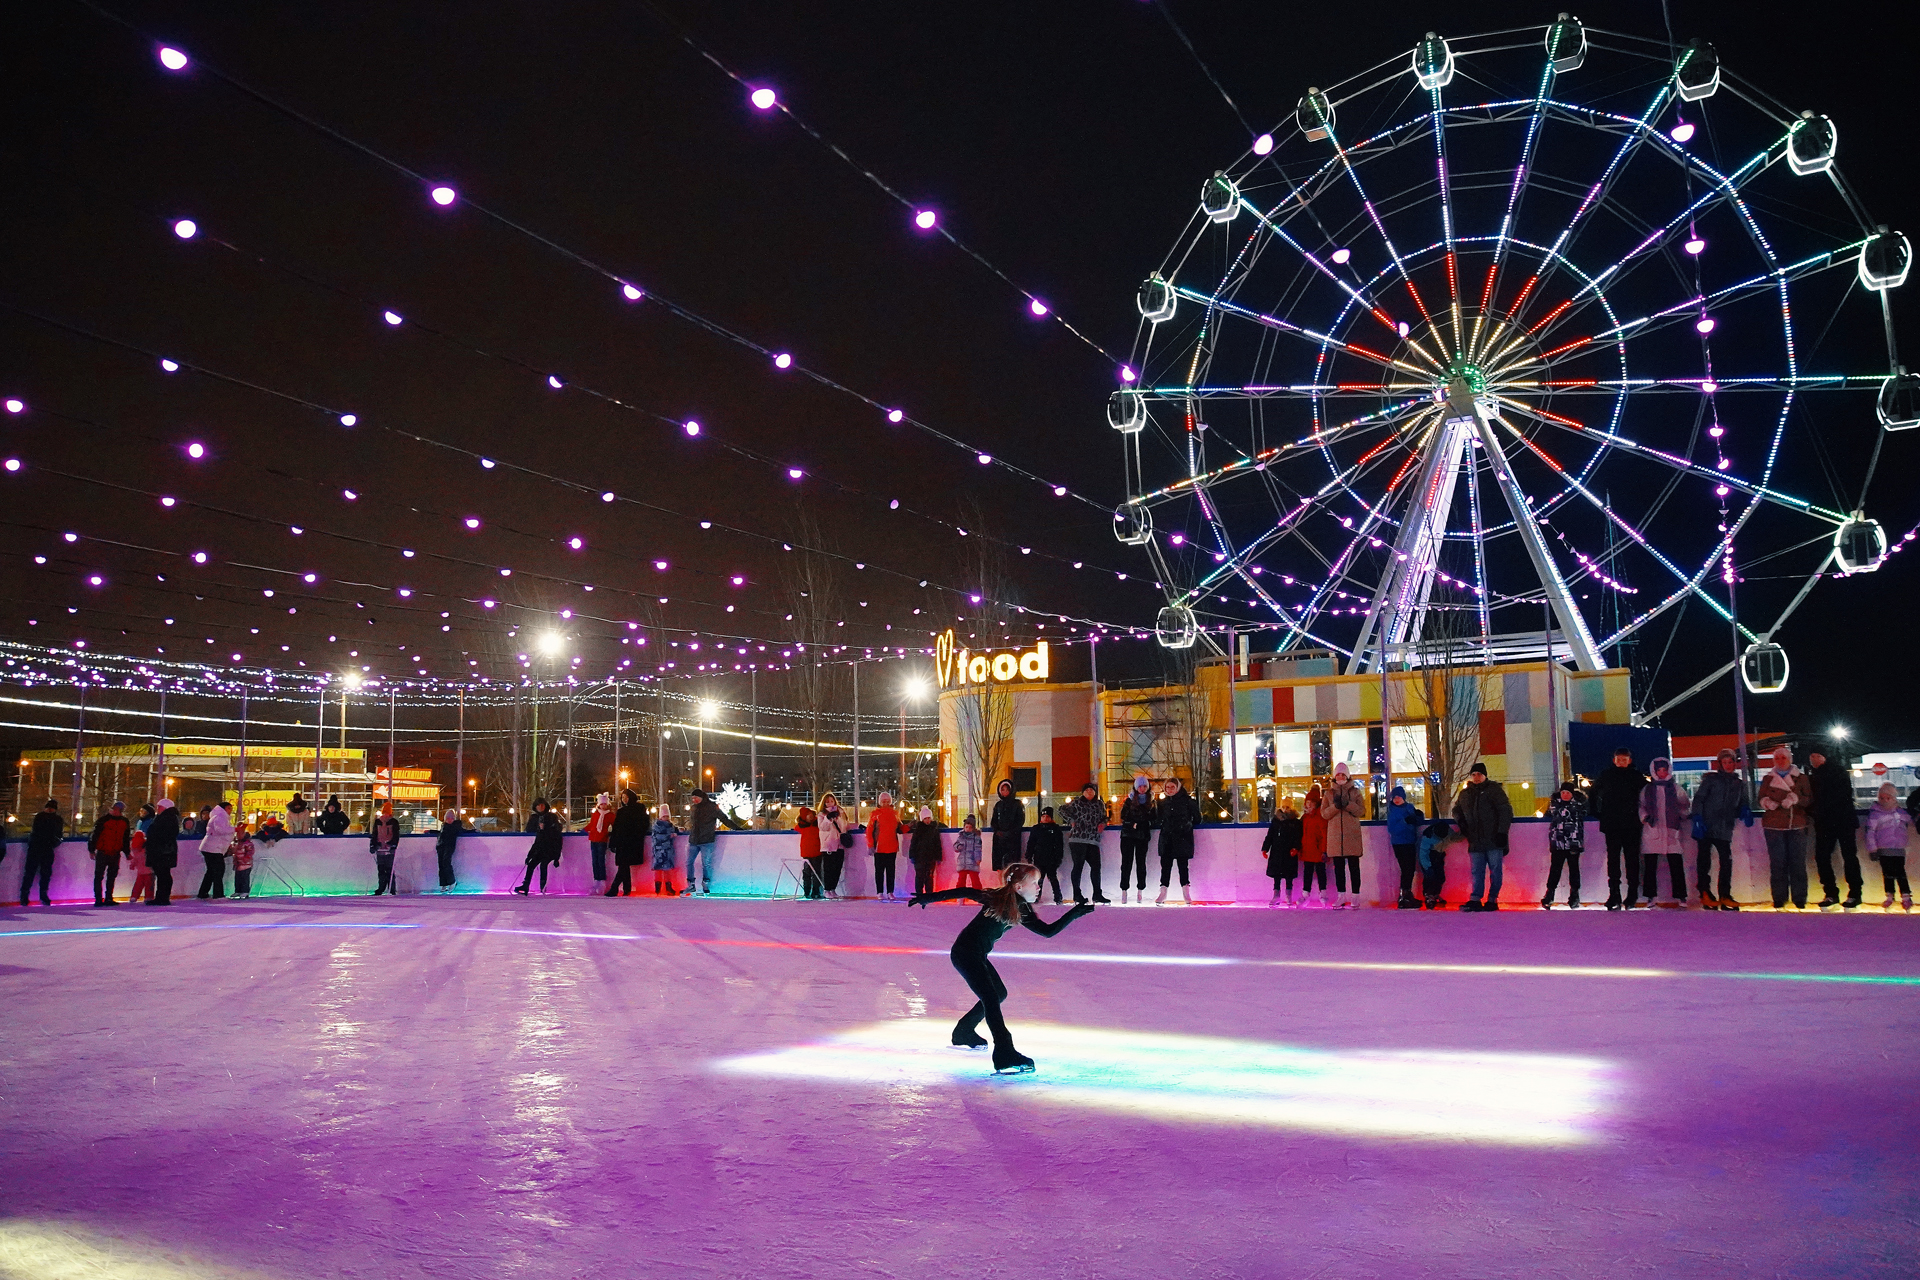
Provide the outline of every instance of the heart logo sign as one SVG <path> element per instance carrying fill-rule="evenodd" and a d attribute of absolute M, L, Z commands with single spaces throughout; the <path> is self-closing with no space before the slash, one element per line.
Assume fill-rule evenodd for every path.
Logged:
<path fill-rule="evenodd" d="M 936 676 L 939 687 L 944 688 L 950 687 L 953 682 L 955 650 L 955 638 L 953 630 L 949 628 L 936 639 Z"/>

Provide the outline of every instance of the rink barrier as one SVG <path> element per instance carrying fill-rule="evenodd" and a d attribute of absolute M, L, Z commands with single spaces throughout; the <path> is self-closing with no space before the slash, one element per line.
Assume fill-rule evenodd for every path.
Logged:
<path fill-rule="evenodd" d="M 330 896 L 371 894 L 377 878 L 366 835 L 288 837 L 271 849 L 258 845 L 252 886 L 259 896 Z M 1260 850 L 1265 825 L 1198 827 L 1190 870 L 1194 900 L 1211 903 L 1267 904 L 1273 891 Z M 796 832 L 721 832 L 717 835 L 715 893 L 745 896 L 773 896 L 783 863 L 799 858 Z M 532 836 L 521 834 L 462 836 L 455 857 L 457 894 L 505 894 L 521 881 Z M 1534 906 L 1543 894 L 1550 862 L 1544 819 L 1516 819 L 1504 865 L 1503 905 Z M 1362 885 L 1368 904 L 1392 906 L 1398 896 L 1398 868 L 1383 822 L 1363 823 Z M 1734 831 L 1733 895 L 1741 903 L 1771 901 L 1764 833 L 1758 824 Z M 93 861 L 82 838 L 68 838 L 56 852 L 50 895 L 58 902 L 91 903 Z M 439 884 L 434 834 L 402 836 L 394 866 L 400 894 L 434 892 Z M 590 854 L 585 834 L 568 834 L 559 864 L 548 869 L 550 893 L 585 894 L 592 889 Z M 1582 902 L 1603 904 L 1607 895 L 1605 847 L 1596 823 L 1587 823 Z M 847 897 L 871 896 L 875 876 L 871 859 L 863 843 L 848 851 L 840 892 Z M 10 840 L 0 868 L 0 901 L 15 902 L 24 863 L 25 840 Z M 196 847 L 183 847 L 175 873 L 175 897 L 193 897 L 205 867 Z M 1119 878 L 1119 831 L 1108 827 L 1102 839 L 1102 890 L 1117 901 Z M 1454 905 L 1465 898 L 1470 862 L 1462 845 L 1448 856 L 1444 897 Z M 955 881 L 952 831 L 945 833 L 936 884 L 943 889 Z M 1696 853 L 1687 839 L 1684 861 L 1688 889 L 1697 898 Z M 654 874 L 645 863 L 632 869 L 635 892 L 650 894 Z M 902 852 L 895 881 L 903 897 L 912 889 L 912 867 Z M 1878 868 L 1861 854 L 1869 899 L 1879 898 Z M 683 885 L 687 840 L 677 838 L 675 884 Z M 1150 883 L 1158 892 L 1158 833 L 1149 851 Z M 134 874 L 122 863 L 115 895 L 125 900 Z M 1071 858 L 1061 868 L 1062 885 L 1070 891 Z M 779 888 L 791 894 L 791 871 Z M 1564 903 L 1567 887 L 1563 879 L 1556 899 Z M 1179 897 L 1177 870 L 1169 899 Z M 1668 883 L 1663 859 L 1658 883 Z M 225 887 L 232 892 L 230 862 Z"/>

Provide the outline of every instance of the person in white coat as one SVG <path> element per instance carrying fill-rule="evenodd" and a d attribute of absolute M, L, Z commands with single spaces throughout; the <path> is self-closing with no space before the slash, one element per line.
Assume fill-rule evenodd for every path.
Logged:
<path fill-rule="evenodd" d="M 225 897 L 225 861 L 234 835 L 229 803 L 222 801 L 210 810 L 199 846 L 206 868 L 197 896 L 201 899 Z"/>

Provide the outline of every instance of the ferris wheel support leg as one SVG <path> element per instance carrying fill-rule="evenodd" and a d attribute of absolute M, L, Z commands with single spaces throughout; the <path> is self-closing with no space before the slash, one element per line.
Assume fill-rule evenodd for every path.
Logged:
<path fill-rule="evenodd" d="M 1535 517 L 1508 459 L 1486 418 L 1476 405 L 1473 409 L 1473 427 L 1495 475 L 1525 549 L 1563 631 L 1577 668 L 1585 673 L 1605 669 L 1592 636 L 1545 543 Z"/>
<path fill-rule="evenodd" d="M 1394 646 L 1420 639 L 1464 452 L 1466 433 L 1456 421 L 1437 422 L 1428 435 L 1429 452 L 1411 495 L 1393 551 L 1393 559 L 1376 592 L 1348 666 L 1349 675 L 1366 671 L 1367 645 L 1374 642 L 1373 669 L 1377 670 Z"/>

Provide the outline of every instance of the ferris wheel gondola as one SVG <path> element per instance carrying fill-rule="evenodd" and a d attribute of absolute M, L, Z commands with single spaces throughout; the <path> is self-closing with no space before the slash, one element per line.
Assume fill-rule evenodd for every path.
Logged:
<path fill-rule="evenodd" d="M 1308 89 L 1273 143 L 1207 179 L 1193 223 L 1137 294 L 1142 322 L 1128 371 L 1139 379 L 1109 399 L 1108 422 L 1122 437 L 1129 500 L 1116 515 L 1116 535 L 1147 552 L 1168 595 L 1161 642 L 1192 643 L 1243 605 L 1283 634 L 1280 646 L 1332 649 L 1351 673 L 1375 669 L 1442 625 L 1490 653 L 1514 653 L 1520 615 L 1555 656 L 1598 671 L 1655 625 L 1708 620 L 1740 637 L 1742 677 L 1755 689 L 1785 680 L 1785 653 L 1771 638 L 1823 574 L 1870 572 L 1886 555 L 1885 531 L 1861 512 L 1875 459 L 1871 433 L 1920 425 L 1920 382 L 1896 363 L 1886 292 L 1904 283 L 1911 252 L 1905 237 L 1869 221 L 1837 167 L 1838 129 L 1826 115 L 1785 109 L 1726 71 L 1711 43 L 1682 47 L 1589 29 L 1564 13 L 1528 46 L 1511 37 L 1424 38 L 1410 52 L 1340 85 Z M 1796 306 L 1836 315 L 1831 343 L 1810 345 L 1796 327 Z M 1767 562 L 1765 580 L 1731 592 L 1743 561 Z M 1778 670 L 1747 671 L 1756 648 L 1779 655 Z M 1860 301 L 1878 292 L 1882 314 L 1856 319 Z"/>

